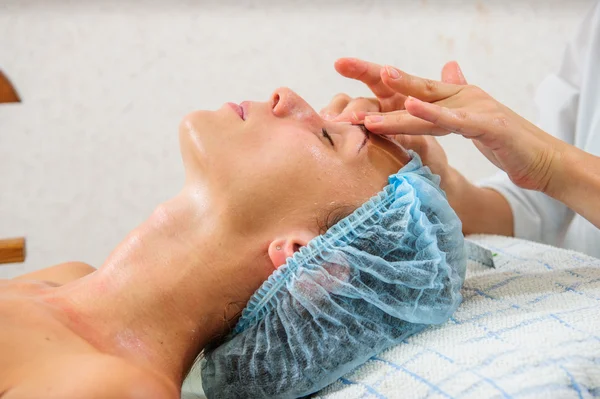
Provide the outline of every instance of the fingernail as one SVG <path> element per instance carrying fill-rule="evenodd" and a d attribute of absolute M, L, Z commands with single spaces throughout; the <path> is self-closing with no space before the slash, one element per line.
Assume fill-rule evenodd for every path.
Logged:
<path fill-rule="evenodd" d="M 389 66 L 386 66 L 386 70 L 389 77 L 393 79 L 396 79 L 400 77 L 400 75 L 398 71 L 394 68 Z"/>
<path fill-rule="evenodd" d="M 378 116 L 379 115 L 375 116 L 370 116 L 366 117 L 365 121 L 368 123 L 375 124 L 373 123 L 378 123 L 382 121 L 383 121 L 383 116 Z"/>
<path fill-rule="evenodd" d="M 352 120 L 357 121 L 359 121 L 360 120 L 357 114 L 355 113 L 357 112 L 352 112 Z"/>

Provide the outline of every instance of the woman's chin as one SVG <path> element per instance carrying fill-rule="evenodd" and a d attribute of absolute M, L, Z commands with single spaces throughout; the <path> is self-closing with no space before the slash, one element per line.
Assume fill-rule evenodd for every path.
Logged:
<path fill-rule="evenodd" d="M 202 169 L 206 166 L 207 150 L 201 136 L 194 126 L 188 121 L 183 120 L 179 132 L 180 149 L 186 171 L 186 176 L 195 170 Z"/>

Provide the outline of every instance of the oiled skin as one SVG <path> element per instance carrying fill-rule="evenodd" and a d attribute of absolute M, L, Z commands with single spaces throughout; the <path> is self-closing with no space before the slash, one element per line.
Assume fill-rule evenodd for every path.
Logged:
<path fill-rule="evenodd" d="M 83 263 L 73 262 L 58 265 L 10 280 L 0 280 L 0 399 L 31 399 L 35 398 L 56 399 L 104 398 L 174 399 L 179 397 L 178 389 L 165 377 L 154 372 L 129 363 L 123 359 L 100 352 L 90 344 L 66 327 L 66 315 L 60 308 L 45 300 L 48 292 L 63 284 L 91 273 L 96 269 Z"/>

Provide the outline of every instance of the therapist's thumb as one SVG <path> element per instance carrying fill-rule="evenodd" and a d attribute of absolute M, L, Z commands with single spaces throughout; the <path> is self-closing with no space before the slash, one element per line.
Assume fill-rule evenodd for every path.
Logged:
<path fill-rule="evenodd" d="M 442 82 L 460 85 L 466 85 L 467 83 L 466 79 L 465 79 L 461 69 L 456 61 L 451 61 L 446 63 L 442 69 Z"/>

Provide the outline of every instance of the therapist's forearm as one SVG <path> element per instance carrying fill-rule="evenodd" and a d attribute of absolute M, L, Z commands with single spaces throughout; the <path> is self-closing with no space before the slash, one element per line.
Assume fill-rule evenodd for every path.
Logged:
<path fill-rule="evenodd" d="M 461 220 L 464 234 L 492 234 L 508 236 L 514 236 L 513 217 L 512 211 L 508 202 L 500 193 L 492 189 L 478 187 L 470 182 L 463 176 L 455 170 L 451 170 L 447 193 L 449 202 Z"/>
<path fill-rule="evenodd" d="M 548 195 L 563 203 L 568 207 L 585 218 L 600 229 L 600 157 L 595 156 L 573 146 L 565 144 L 565 146 L 558 161 L 552 167 L 552 173 L 547 188 L 543 191 Z"/>

